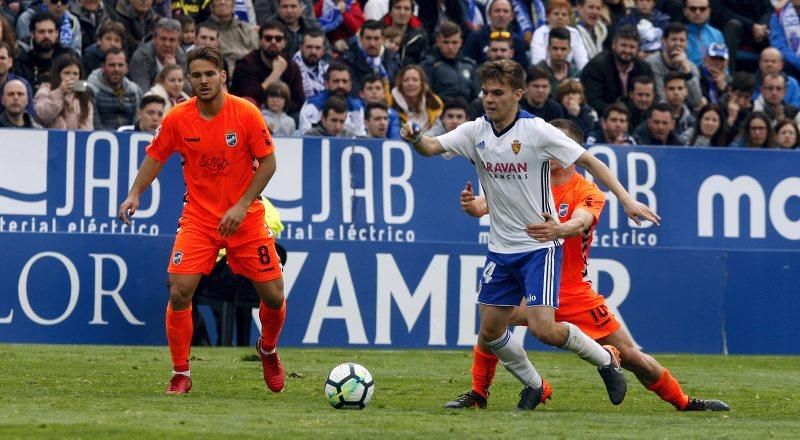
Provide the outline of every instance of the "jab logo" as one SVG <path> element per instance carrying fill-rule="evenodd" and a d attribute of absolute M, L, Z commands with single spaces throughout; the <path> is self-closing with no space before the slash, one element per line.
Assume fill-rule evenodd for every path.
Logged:
<path fill-rule="evenodd" d="M 3 156 L 6 160 L 0 161 L 0 214 L 15 215 L 46 215 L 47 209 L 48 135 L 47 131 L 13 130 L 3 130 Z"/>

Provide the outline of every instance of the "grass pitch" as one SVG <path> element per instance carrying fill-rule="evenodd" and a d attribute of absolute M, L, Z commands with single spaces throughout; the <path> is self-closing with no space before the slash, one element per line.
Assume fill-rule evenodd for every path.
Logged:
<path fill-rule="evenodd" d="M 260 366 L 251 348 L 194 348 L 192 366 L 194 388 L 188 396 L 167 396 L 163 394 L 170 373 L 168 351 L 163 347 L 0 345 L 0 438 L 335 438 L 530 438 L 537 435 L 559 438 L 625 437 L 630 438 L 795 438 L 800 430 L 800 357 L 662 355 L 656 357 L 676 376 L 690 395 L 724 399 L 734 410 L 728 413 L 679 413 L 645 389 L 628 373 L 629 393 L 621 407 L 611 406 L 596 370 L 568 353 L 530 353 L 535 365 L 554 387 L 554 400 L 530 413 L 514 412 L 520 386 L 508 373 L 499 368 L 488 411 L 455 411 L 442 409 L 444 402 L 469 389 L 471 352 L 314 349 L 281 349 L 281 355 L 287 369 L 287 389 L 281 394 L 271 394 L 262 383 Z M 321 391 L 329 369 L 346 360 L 361 363 L 372 372 L 377 387 L 373 401 L 364 411 L 338 411 L 329 406 Z"/>

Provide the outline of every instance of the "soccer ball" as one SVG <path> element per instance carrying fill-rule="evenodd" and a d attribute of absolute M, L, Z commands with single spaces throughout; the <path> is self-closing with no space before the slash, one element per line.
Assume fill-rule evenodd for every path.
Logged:
<path fill-rule="evenodd" d="M 344 363 L 333 368 L 329 374 L 324 387 L 325 395 L 329 403 L 336 409 L 362 409 L 369 403 L 373 396 L 374 390 L 374 383 L 371 375 L 368 370 L 359 364 L 351 363 Z"/>

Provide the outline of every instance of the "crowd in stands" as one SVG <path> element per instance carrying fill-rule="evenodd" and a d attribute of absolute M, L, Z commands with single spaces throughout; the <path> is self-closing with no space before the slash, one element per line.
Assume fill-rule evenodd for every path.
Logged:
<path fill-rule="evenodd" d="M 800 0 L 0 0 L 0 127 L 154 131 L 171 108 L 191 97 L 186 64 L 186 52 L 201 44 L 220 48 L 224 56 L 228 90 L 258 106 L 273 135 L 398 138 L 402 123 L 414 121 L 429 135 L 440 135 L 483 113 L 477 69 L 488 60 L 515 59 L 528 72 L 520 109 L 546 120 L 565 118 L 575 121 L 586 133 L 586 144 L 728 146 L 795 149 L 800 141 L 800 13 Z"/>

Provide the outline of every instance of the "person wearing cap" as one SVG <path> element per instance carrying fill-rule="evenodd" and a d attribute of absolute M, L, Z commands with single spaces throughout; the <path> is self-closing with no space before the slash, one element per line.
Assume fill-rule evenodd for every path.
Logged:
<path fill-rule="evenodd" d="M 724 43 L 712 43 L 707 49 L 700 67 L 700 84 L 703 96 L 711 103 L 719 104 L 722 96 L 726 91 L 731 79 L 728 73 L 729 52 Z"/>
<path fill-rule="evenodd" d="M 786 78 L 786 93 L 784 100 L 788 103 L 795 106 L 800 107 L 800 85 L 794 77 L 786 74 L 783 70 L 784 66 L 783 58 L 780 52 L 774 48 L 768 47 L 763 50 L 759 58 L 759 68 L 756 75 L 756 87 L 753 96 L 753 101 L 761 96 L 761 85 L 762 77 L 772 73 L 780 73 Z"/>
<path fill-rule="evenodd" d="M 711 9 L 710 0 L 686 0 L 683 13 L 687 21 L 687 32 L 688 40 L 687 55 L 689 60 L 699 67 L 702 63 L 702 59 L 708 48 L 712 43 L 725 44 L 724 36 L 721 31 L 714 27 L 708 22 L 712 11 Z"/>

